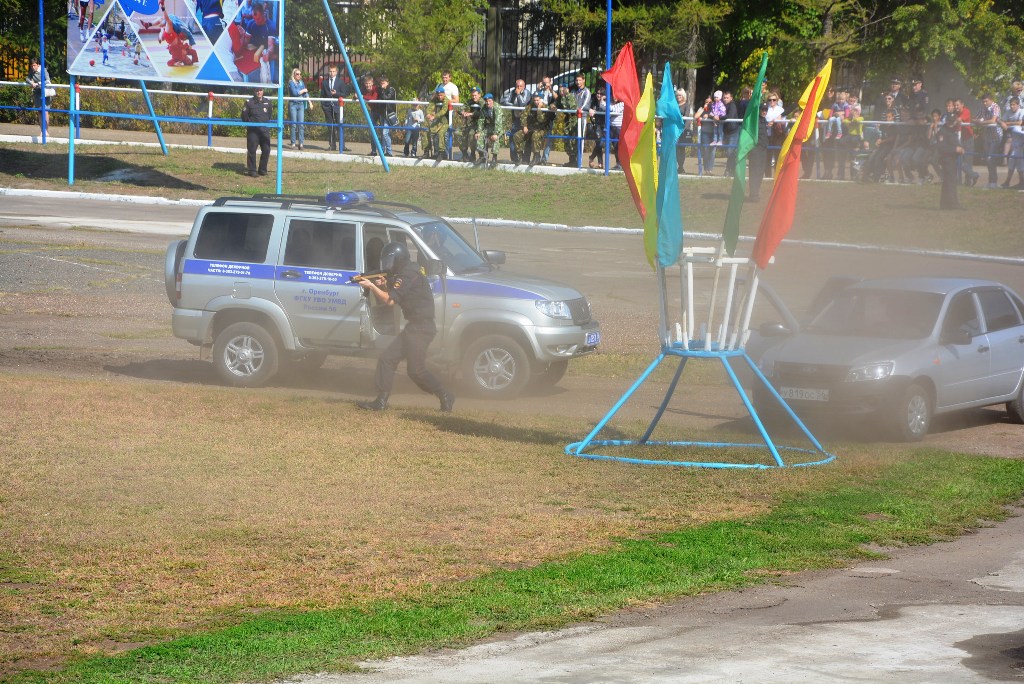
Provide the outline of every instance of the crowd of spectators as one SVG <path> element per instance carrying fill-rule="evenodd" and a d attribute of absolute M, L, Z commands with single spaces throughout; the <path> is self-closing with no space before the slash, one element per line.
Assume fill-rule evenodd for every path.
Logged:
<path fill-rule="evenodd" d="M 304 149 L 307 112 L 317 100 L 323 113 L 329 150 L 350 151 L 345 145 L 345 129 L 374 127 L 383 155 L 393 156 L 395 139 L 401 140 L 403 157 L 461 161 L 480 165 L 497 163 L 502 146 L 507 143 L 512 164 L 548 165 L 553 144 L 566 152 L 565 166 L 603 168 L 606 142 L 609 146 L 614 168 L 624 105 L 613 96 L 610 103 L 600 81 L 591 90 L 586 73 L 576 74 L 571 85 L 561 87 L 548 75 L 532 86 L 522 79 L 498 97 L 473 85 L 465 99 L 447 70 L 426 102 L 400 100 L 387 75 L 365 74 L 359 86 L 371 121 L 344 119 L 345 104 L 352 102 L 355 92 L 332 64 L 314 91 L 297 67 L 286 84 L 291 148 Z M 816 114 L 816 127 L 802 154 L 803 177 L 876 183 L 928 183 L 941 177 L 939 141 L 955 134 L 957 183 L 974 186 L 982 177 L 976 166 L 986 168 L 986 188 L 1024 188 L 1024 85 L 1017 79 L 1006 95 L 983 94 L 980 110 L 974 115 L 960 98 L 948 99 L 942 109 L 933 106 L 921 79 L 913 79 L 907 93 L 900 78 L 892 78 L 889 90 L 880 94 L 876 102 L 862 103 L 853 88 L 829 87 Z M 733 175 L 740 128 L 753 94 L 749 87 L 742 87 L 735 98 L 731 89 L 715 89 L 690 115 L 687 91 L 676 88 L 676 100 L 687 125 L 678 143 L 678 172 L 687 173 L 687 154 L 696 161 L 696 174 L 713 176 L 723 157 L 720 174 Z M 759 138 L 766 151 L 763 173 L 766 178 L 774 175 L 779 150 L 801 111 L 787 108 L 779 91 L 764 82 L 760 99 Z M 32 77 L 33 92 L 38 102 L 45 78 Z M 1007 167 L 1001 184 L 999 168 Z M 950 128 L 942 137 L 939 133 L 948 123 Z M 605 137 L 606 117 L 611 133 Z"/>
<path fill-rule="evenodd" d="M 987 167 L 987 187 L 1021 188 L 1024 180 L 1024 137 L 1021 81 L 1015 81 L 1006 97 L 983 96 L 981 111 L 973 115 L 961 99 L 950 99 L 943 110 L 933 108 L 923 82 L 914 78 L 907 93 L 900 79 L 893 78 L 888 91 L 881 93 L 867 115 L 857 93 L 847 87 L 830 87 L 822 101 L 813 136 L 804 147 L 802 176 L 873 183 L 927 183 L 940 178 L 936 134 L 949 117 L 955 117 L 957 141 L 964 151 L 958 156 L 958 182 L 973 186 L 980 181 L 975 165 Z M 570 87 L 560 87 L 547 76 L 531 87 L 521 78 L 498 99 L 474 86 L 465 101 L 447 71 L 427 103 L 400 103 L 407 110 L 403 125 L 399 125 L 398 104 L 385 77 L 366 77 L 362 90 L 371 107 L 373 124 L 380 131 L 385 154 L 392 154 L 390 133 L 400 131 L 405 143 L 403 156 L 461 160 L 475 164 L 494 163 L 502 142 L 507 142 L 512 164 L 549 165 L 552 143 L 558 139 L 568 158 L 564 166 L 603 167 L 605 116 L 610 117 L 612 163 L 621 126 L 623 104 L 614 98 L 610 105 L 600 84 L 592 93 L 585 74 L 579 73 Z M 688 124 L 679 142 L 678 171 L 686 173 L 687 151 L 696 162 L 695 173 L 733 175 L 740 127 L 753 92 L 746 86 L 735 96 L 728 88 L 713 91 L 690 116 L 686 91 L 677 88 L 677 102 Z M 779 91 L 765 84 L 761 98 L 760 127 L 767 140 L 766 178 L 774 174 L 779 149 L 800 111 L 787 108 Z M 1008 167 L 1003 183 L 999 183 L 998 166 Z M 481 139 L 490 142 L 489 152 L 484 155 Z"/>

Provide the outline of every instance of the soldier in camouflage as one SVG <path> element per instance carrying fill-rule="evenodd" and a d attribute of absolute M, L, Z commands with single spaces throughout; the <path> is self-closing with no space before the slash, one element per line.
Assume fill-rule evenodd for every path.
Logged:
<path fill-rule="evenodd" d="M 551 130 L 556 112 L 556 107 L 554 103 L 548 105 L 544 103 L 540 93 L 534 93 L 531 101 L 522 112 L 521 121 L 521 127 L 514 135 L 514 142 L 516 147 L 520 152 L 520 161 L 526 161 L 533 164 L 542 164 L 545 139 Z"/>
<path fill-rule="evenodd" d="M 483 104 L 479 87 L 472 86 L 470 100 L 459 112 L 461 123 L 461 128 L 459 132 L 459 145 L 462 162 L 476 162 L 477 147 L 475 140 L 478 126 L 478 122 Z"/>
<path fill-rule="evenodd" d="M 427 141 L 424 158 L 434 157 L 438 162 L 445 158 L 447 143 L 446 139 L 449 126 L 449 101 L 442 86 L 435 88 L 434 96 L 427 104 L 425 110 L 425 120 L 427 131 Z"/>
<path fill-rule="evenodd" d="M 493 93 L 487 93 L 484 97 L 484 105 L 480 112 L 477 123 L 476 144 L 479 155 L 478 163 L 482 164 L 489 160 L 492 165 L 496 164 L 502 138 L 508 126 L 505 110 L 494 101 Z"/>

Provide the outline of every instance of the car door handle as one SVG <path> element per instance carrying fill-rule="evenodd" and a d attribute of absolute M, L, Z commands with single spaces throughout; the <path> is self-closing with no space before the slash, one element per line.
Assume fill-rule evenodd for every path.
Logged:
<path fill-rule="evenodd" d="M 289 269 L 281 272 L 281 277 L 285 279 L 297 279 L 301 277 L 301 275 L 299 271 Z"/>
<path fill-rule="evenodd" d="M 978 353 L 986 353 L 990 351 L 990 347 L 986 345 L 982 345 L 977 348 Z"/>

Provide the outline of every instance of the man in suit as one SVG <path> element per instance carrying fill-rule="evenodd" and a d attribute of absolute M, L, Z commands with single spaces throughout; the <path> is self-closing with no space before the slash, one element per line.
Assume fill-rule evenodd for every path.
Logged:
<path fill-rule="evenodd" d="M 330 99 L 320 103 L 328 126 L 330 150 L 344 149 L 344 135 L 340 123 L 341 107 L 338 100 L 343 96 L 343 85 L 338 73 L 338 67 L 333 65 L 329 67 L 327 77 L 322 80 L 320 97 Z"/>

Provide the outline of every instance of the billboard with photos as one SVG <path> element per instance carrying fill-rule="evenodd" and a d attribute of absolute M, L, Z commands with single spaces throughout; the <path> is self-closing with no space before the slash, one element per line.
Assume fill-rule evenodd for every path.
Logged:
<path fill-rule="evenodd" d="M 277 0 L 71 0 L 75 10 L 69 10 L 67 42 L 67 73 L 80 76 L 188 83 L 278 86 L 278 24 L 280 5 Z"/>

